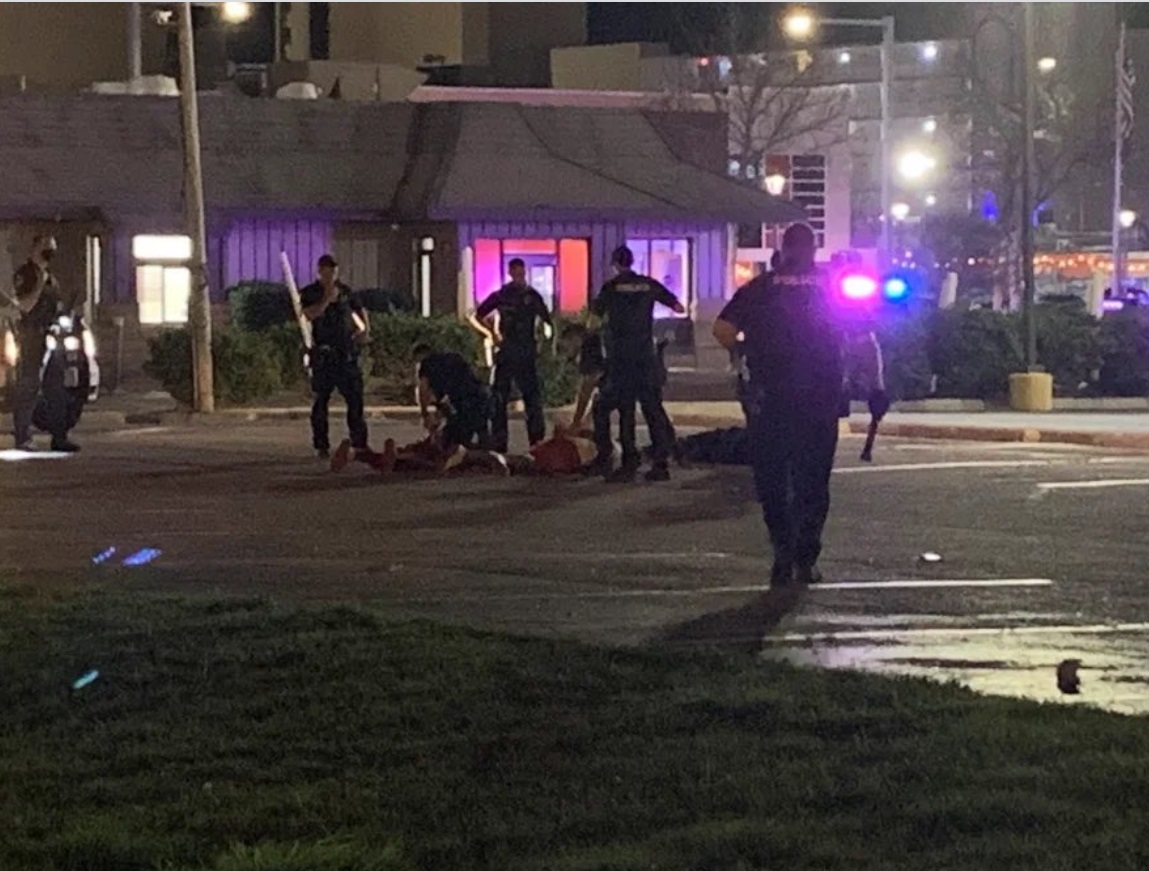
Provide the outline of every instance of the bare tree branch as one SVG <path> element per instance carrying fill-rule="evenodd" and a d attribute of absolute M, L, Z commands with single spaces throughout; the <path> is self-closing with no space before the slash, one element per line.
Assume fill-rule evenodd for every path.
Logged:
<path fill-rule="evenodd" d="M 694 56 L 700 58 L 699 66 L 686 63 L 669 74 L 666 85 L 668 105 L 675 107 L 700 94 L 729 119 L 730 155 L 741 167 L 759 166 L 766 156 L 777 153 L 822 151 L 844 142 L 847 136 L 847 90 L 843 87 L 818 85 L 820 70 L 808 54 L 763 53 L 770 20 L 755 4 L 719 3 L 709 13 L 719 17 L 718 25 L 710 29 L 704 43 L 696 37 L 697 27 L 684 32 L 693 40 Z"/>

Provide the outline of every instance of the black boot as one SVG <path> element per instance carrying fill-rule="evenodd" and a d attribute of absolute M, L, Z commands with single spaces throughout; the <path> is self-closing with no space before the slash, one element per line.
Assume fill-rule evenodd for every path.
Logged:
<path fill-rule="evenodd" d="M 796 573 L 796 579 L 798 584 L 806 586 L 820 583 L 823 579 L 822 573 L 815 565 L 809 566 L 798 566 Z"/>

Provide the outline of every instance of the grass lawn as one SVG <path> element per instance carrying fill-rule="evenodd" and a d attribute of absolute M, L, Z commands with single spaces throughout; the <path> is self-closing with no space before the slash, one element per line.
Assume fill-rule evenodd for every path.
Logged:
<path fill-rule="evenodd" d="M 0 869 L 166 869 L 170 871 L 391 871 L 395 869 L 581 869 L 730 869 L 914 869 L 1143 869 L 1149 866 L 1149 723 L 1100 713 L 978 698 L 965 691 L 923 683 L 688 655 L 620 651 L 504 637 L 421 624 L 392 625 L 365 612 L 287 610 L 258 601 L 186 601 L 95 592 L 55 597 L 15 587 L 0 590 Z M 102 674 L 78 692 L 69 685 L 91 668 Z"/>

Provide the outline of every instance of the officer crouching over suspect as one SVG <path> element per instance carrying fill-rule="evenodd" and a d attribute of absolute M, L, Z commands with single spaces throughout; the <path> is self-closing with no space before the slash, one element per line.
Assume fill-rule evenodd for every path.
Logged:
<path fill-rule="evenodd" d="M 750 394 L 747 398 L 749 449 L 757 493 L 773 547 L 772 586 L 814 583 L 822 579 L 817 564 L 822 548 L 822 535 L 830 505 L 830 480 L 837 445 L 847 353 L 860 355 L 856 368 L 867 373 L 871 410 L 881 416 L 888 407 L 882 376 L 881 351 L 872 333 L 856 342 L 836 309 L 827 277 L 815 265 L 816 237 L 809 225 L 797 224 L 785 230 L 778 270 L 757 277 L 739 289 L 715 322 L 714 336 L 728 351 L 737 347 L 740 333 L 750 375 Z"/>
<path fill-rule="evenodd" d="M 314 398 L 311 416 L 313 447 L 321 458 L 328 457 L 330 451 L 328 409 L 333 392 L 338 390 L 346 403 L 349 440 L 343 444 L 332 462 L 333 467 L 346 465 L 352 453 L 368 450 L 368 434 L 364 409 L 364 385 L 358 358 L 358 345 L 368 334 L 368 318 L 363 307 L 346 285 L 339 281 L 339 267 L 332 255 L 326 254 L 318 259 L 318 280 L 300 290 L 300 299 L 304 316 L 311 322 L 313 343 L 310 355 L 311 380 Z"/>

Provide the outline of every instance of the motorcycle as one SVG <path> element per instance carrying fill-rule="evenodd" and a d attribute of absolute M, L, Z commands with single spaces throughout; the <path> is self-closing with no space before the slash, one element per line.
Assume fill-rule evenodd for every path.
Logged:
<path fill-rule="evenodd" d="M 98 400 L 100 378 L 94 335 L 79 315 L 61 314 L 55 320 L 46 339 L 46 349 L 41 368 L 41 391 L 33 416 L 33 425 L 46 432 L 50 429 L 48 397 L 56 397 L 63 403 L 66 427 L 69 431 L 76 426 L 87 403 Z"/>

